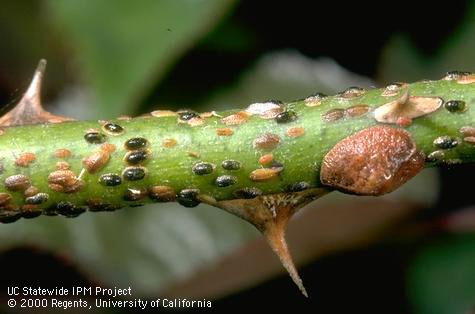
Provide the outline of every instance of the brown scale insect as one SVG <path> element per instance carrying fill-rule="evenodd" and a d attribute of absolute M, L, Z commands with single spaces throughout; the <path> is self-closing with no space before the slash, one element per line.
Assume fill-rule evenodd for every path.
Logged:
<path fill-rule="evenodd" d="M 261 118 L 266 119 L 273 119 L 277 117 L 280 113 L 284 111 L 282 107 L 283 103 L 281 101 L 275 100 L 269 100 L 269 101 L 261 103 L 254 103 L 248 106 L 245 112 L 251 115 L 257 115 Z"/>
<path fill-rule="evenodd" d="M 198 114 L 203 118 L 210 118 L 214 116 L 218 116 L 216 117 L 220 116 L 214 111 L 210 111 L 212 112 L 205 112 Z"/>
<path fill-rule="evenodd" d="M 475 74 L 471 73 L 472 72 L 460 71 L 449 71 L 451 72 L 447 72 L 446 76 L 442 79 L 447 80 L 454 80 L 459 84 L 468 84 L 475 83 Z"/>
<path fill-rule="evenodd" d="M 100 151 L 94 153 L 82 159 L 82 164 L 85 169 L 90 173 L 94 173 L 102 169 L 106 165 L 110 158 L 110 153 L 115 150 L 115 145 L 111 144 L 103 144 Z"/>
<path fill-rule="evenodd" d="M 465 137 L 463 138 L 464 142 L 468 143 L 472 145 L 474 145 L 475 143 L 475 136 L 468 136 L 470 137 Z"/>
<path fill-rule="evenodd" d="M 30 163 L 34 162 L 36 159 L 36 157 L 34 153 L 28 152 L 26 152 L 21 154 L 17 157 L 15 161 L 15 165 L 21 167 L 28 167 Z"/>
<path fill-rule="evenodd" d="M 226 125 L 239 125 L 244 123 L 248 121 L 250 114 L 247 113 L 243 111 L 241 111 L 236 113 L 235 113 L 225 117 L 221 119 L 221 122 L 225 124 Z"/>
<path fill-rule="evenodd" d="M 418 173 L 424 167 L 424 155 L 418 151 L 410 133 L 402 129 L 382 125 L 378 125 L 363 130 L 349 136 L 337 143 L 324 157 L 320 173 L 320 179 L 323 184 L 351 194 L 366 195 L 381 195 L 393 191 Z"/>
<path fill-rule="evenodd" d="M 144 188 L 127 188 L 127 189 L 123 197 L 124 200 L 129 201 L 137 201 L 142 199 L 146 197 L 147 195 L 147 190 Z"/>
<path fill-rule="evenodd" d="M 175 201 L 176 197 L 176 194 L 172 187 L 166 186 L 162 186 L 156 185 L 158 186 L 153 186 L 149 189 L 149 193 L 148 194 L 149 198 L 157 202 L 170 202 Z"/>
<path fill-rule="evenodd" d="M 0 206 L 3 206 L 7 204 L 11 201 L 12 197 L 9 193 L 0 192 Z"/>
<path fill-rule="evenodd" d="M 188 120 L 187 123 L 189 125 L 192 127 L 194 127 L 199 126 L 204 124 L 205 120 L 199 116 L 195 117 L 194 117 Z"/>
<path fill-rule="evenodd" d="M 400 126 L 401 127 L 406 127 L 412 124 L 412 119 L 408 117 L 398 117 L 396 121 L 396 125 Z"/>
<path fill-rule="evenodd" d="M 463 126 L 465 127 L 460 128 L 459 132 L 465 137 L 471 137 L 475 136 L 475 127 L 467 126 Z"/>
<path fill-rule="evenodd" d="M 352 99 L 357 98 L 362 96 L 367 91 L 363 88 L 353 86 L 348 88 L 342 92 L 338 94 L 338 97 L 345 99 Z"/>
<path fill-rule="evenodd" d="M 471 84 L 475 83 L 475 74 L 469 74 L 471 75 L 467 75 L 463 76 L 457 80 L 457 83 L 460 84 Z"/>
<path fill-rule="evenodd" d="M 21 214 L 22 217 L 26 219 L 36 218 L 42 214 L 42 210 L 38 209 L 38 205 L 23 205 L 21 208 L 22 213 Z"/>
<path fill-rule="evenodd" d="M 407 83 L 404 83 L 396 82 L 388 85 L 386 87 L 382 93 L 381 95 L 386 97 L 390 97 L 398 95 L 400 91 L 407 87 Z"/>
<path fill-rule="evenodd" d="M 259 163 L 260 164 L 264 166 L 267 165 L 271 164 L 273 160 L 273 156 L 272 153 L 268 153 L 270 154 L 266 154 L 260 157 L 258 161 Z"/>
<path fill-rule="evenodd" d="M 31 186 L 27 188 L 23 193 L 24 196 L 27 197 L 33 196 L 39 193 L 39 189 L 38 188 L 34 186 Z"/>
<path fill-rule="evenodd" d="M 11 191 L 19 191 L 23 192 L 24 191 L 31 186 L 30 180 L 27 176 L 20 174 L 16 174 L 18 175 L 13 175 L 6 178 L 4 182 L 6 189 L 10 190 Z"/>
<path fill-rule="evenodd" d="M 110 211 L 114 211 L 119 209 L 122 208 L 122 205 L 111 204 L 103 202 L 101 199 L 97 198 L 91 198 L 93 199 L 88 199 L 86 203 L 89 208 L 89 211 L 93 212 Z"/>
<path fill-rule="evenodd" d="M 107 152 L 102 150 L 99 151 L 94 153 L 82 159 L 82 164 L 84 168 L 89 172 L 87 173 L 94 173 L 103 168 L 109 160 L 110 156 L 111 155 Z"/>
<path fill-rule="evenodd" d="M 234 131 L 232 129 L 228 128 L 217 128 L 215 131 L 218 136 L 229 136 L 233 135 Z"/>
<path fill-rule="evenodd" d="M 166 148 L 170 148 L 176 145 L 177 143 L 177 141 L 175 139 L 171 138 L 167 138 L 162 141 L 162 146 Z"/>
<path fill-rule="evenodd" d="M 55 165 L 56 170 L 68 170 L 70 167 L 69 163 L 64 161 L 58 161 Z"/>
<path fill-rule="evenodd" d="M 305 133 L 305 129 L 302 127 L 290 127 L 285 131 L 286 135 L 293 138 L 303 136 Z"/>
<path fill-rule="evenodd" d="M 188 151 L 187 154 L 189 157 L 196 158 L 200 158 L 201 154 L 198 152 L 192 151 Z"/>
<path fill-rule="evenodd" d="M 316 93 L 316 94 L 309 96 L 308 97 L 304 99 L 304 104 L 309 107 L 313 107 L 321 105 L 322 100 L 326 97 L 327 97 L 325 94 L 321 93 Z"/>
<path fill-rule="evenodd" d="M 167 117 L 176 116 L 177 114 L 176 112 L 168 110 L 156 110 L 149 113 L 154 117 Z"/>
<path fill-rule="evenodd" d="M 333 122 L 341 119 L 344 118 L 345 114 L 345 110 L 344 109 L 336 108 L 337 109 L 332 109 L 323 114 L 322 115 L 322 120 L 325 122 Z"/>
<path fill-rule="evenodd" d="M 38 208 L 38 205 L 34 204 L 25 204 L 20 207 L 20 210 L 26 212 L 34 211 L 36 212 Z M 40 211 L 39 211 L 40 213 L 42 212 Z"/>
<path fill-rule="evenodd" d="M 278 146 L 280 142 L 280 139 L 278 135 L 271 133 L 266 133 L 257 137 L 253 142 L 253 147 L 257 149 L 270 150 L 272 150 Z"/>
<path fill-rule="evenodd" d="M 356 105 L 350 107 L 345 110 L 345 114 L 350 117 L 357 117 L 361 116 L 365 114 L 369 111 L 369 106 L 365 105 Z"/>
<path fill-rule="evenodd" d="M 132 117 L 127 115 L 122 115 L 118 117 L 117 116 L 117 120 L 126 121 L 128 121 L 132 119 Z"/>
<path fill-rule="evenodd" d="M 252 171 L 249 175 L 249 179 L 255 182 L 264 182 L 272 180 L 278 178 L 279 173 L 279 169 L 273 168 L 262 168 Z"/>
<path fill-rule="evenodd" d="M 48 187 L 52 190 L 56 192 L 65 193 L 73 193 L 78 191 L 84 186 L 84 182 L 78 179 L 74 173 L 70 170 L 56 170 L 49 174 L 47 181 L 48 181 Z"/>
<path fill-rule="evenodd" d="M 58 158 L 67 158 L 71 156 L 71 152 L 67 149 L 63 148 L 59 149 L 58 149 L 54 152 L 54 156 Z"/>
<path fill-rule="evenodd" d="M 101 145 L 101 150 L 111 153 L 115 151 L 116 149 L 116 145 L 110 143 L 106 143 Z"/>

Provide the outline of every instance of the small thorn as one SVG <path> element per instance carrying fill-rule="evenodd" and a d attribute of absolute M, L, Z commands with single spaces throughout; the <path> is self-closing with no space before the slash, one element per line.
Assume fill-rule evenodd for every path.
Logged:
<path fill-rule="evenodd" d="M 309 297 L 293 261 L 286 242 L 285 237 L 285 230 L 287 223 L 286 221 L 283 225 L 282 223 L 270 224 L 268 227 L 263 233 L 267 241 L 273 250 L 279 258 L 282 264 L 289 274 L 291 278 L 305 297 Z"/>
<path fill-rule="evenodd" d="M 43 79 L 43 78 L 46 68 L 47 61 L 45 59 L 41 59 L 39 62 L 34 74 L 33 78 L 28 88 L 23 97 L 28 99 L 32 102 L 34 106 L 40 106 L 41 108 L 41 98 L 40 100 L 41 94 L 41 90 Z"/>
<path fill-rule="evenodd" d="M 218 201 L 204 197 L 199 198 L 201 201 L 208 204 L 225 210 L 253 224 L 258 230 L 262 232 L 272 249 L 276 254 L 294 282 L 298 287 L 304 296 L 309 297 L 293 262 L 285 238 L 285 230 L 288 222 L 294 213 L 304 206 L 312 201 L 321 197 L 332 190 L 324 188 L 313 188 L 304 191 L 287 193 L 281 193 L 264 195 L 249 199 L 238 199 L 223 201 Z"/>
<path fill-rule="evenodd" d="M 0 118 L 0 126 L 6 127 L 13 126 L 44 123 L 59 123 L 67 121 L 72 121 L 73 119 L 65 117 L 54 115 L 43 109 L 41 101 L 41 90 L 43 81 L 43 77 L 45 72 L 47 63 L 45 59 L 41 59 L 39 62 L 34 74 L 33 78 L 28 88 L 23 96 L 16 106 L 1 117 Z"/>

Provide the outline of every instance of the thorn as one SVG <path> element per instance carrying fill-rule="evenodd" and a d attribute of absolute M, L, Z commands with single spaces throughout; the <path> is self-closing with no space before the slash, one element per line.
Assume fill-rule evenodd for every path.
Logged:
<path fill-rule="evenodd" d="M 22 98 L 22 100 L 26 99 L 30 101 L 34 107 L 41 107 L 41 89 L 43 81 L 43 77 L 46 69 L 47 62 L 45 59 L 41 59 L 39 62 L 34 74 L 33 78 L 27 90 Z"/>
<path fill-rule="evenodd" d="M 39 62 L 34 74 L 33 78 L 28 88 L 21 99 L 16 106 L 1 117 L 0 118 L 0 125 L 5 127 L 23 125 L 45 123 L 59 123 L 67 121 L 72 121 L 73 119 L 65 117 L 54 115 L 43 109 L 41 101 L 41 90 L 45 71 L 47 63 L 45 59 L 41 59 Z"/>
<path fill-rule="evenodd" d="M 294 283 L 295 283 L 303 295 L 308 298 L 307 292 L 300 277 L 293 261 L 286 242 L 285 237 L 285 230 L 287 223 L 287 222 L 281 224 L 277 223 L 268 225 L 266 229 L 263 233 L 267 241 L 273 250 L 279 258 L 282 264 L 289 274 Z"/>
<path fill-rule="evenodd" d="M 304 296 L 309 297 L 306 290 L 294 264 L 285 239 L 285 230 L 288 222 L 295 212 L 312 201 L 332 191 L 325 188 L 314 188 L 299 192 L 268 194 L 249 199 L 238 199 L 223 201 L 219 201 L 201 196 L 200 200 L 205 203 L 225 210 L 253 224 L 258 230 L 262 232 L 272 249 L 276 254 L 294 282 L 298 287 Z"/>

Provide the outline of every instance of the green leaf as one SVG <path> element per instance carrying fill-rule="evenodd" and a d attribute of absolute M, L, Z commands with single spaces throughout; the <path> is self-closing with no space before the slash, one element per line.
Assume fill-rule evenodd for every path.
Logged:
<path fill-rule="evenodd" d="M 124 0 L 112 1 L 100 0 L 96 1 L 48 1 L 52 21 L 63 31 L 64 40 L 72 47 L 84 79 L 95 96 L 97 112 L 90 114 L 94 116 L 101 115 L 107 119 L 121 114 L 133 113 L 134 108 L 151 87 L 164 76 L 174 62 L 218 21 L 231 6 L 233 0 L 175 0 L 171 1 L 161 0 L 145 0 L 137 2 Z"/>
<path fill-rule="evenodd" d="M 416 258 L 409 270 L 408 277 L 408 289 L 409 295 L 416 313 L 441 314 L 468 313 L 475 308 L 475 234 L 446 237 L 432 242 L 428 247 L 424 248 Z"/>

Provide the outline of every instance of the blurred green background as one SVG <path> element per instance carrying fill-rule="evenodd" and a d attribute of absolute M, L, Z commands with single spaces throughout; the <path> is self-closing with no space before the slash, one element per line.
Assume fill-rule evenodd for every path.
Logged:
<path fill-rule="evenodd" d="M 193 109 L 199 111 L 229 109 L 268 99 L 292 100 L 318 92 L 333 93 L 352 85 L 383 86 L 389 82 L 439 78 L 453 69 L 475 71 L 475 1 L 453 1 L 446 3 L 403 1 L 378 5 L 361 2 L 350 3 L 238 1 L 230 0 L 0 1 L 0 95 L 5 111 L 20 98 L 40 57 L 48 60 L 43 98 L 48 110 L 78 119 L 108 119 L 122 114 L 137 115 L 156 109 Z M 15 284 L 51 286 L 100 284 L 104 286 L 133 287 L 135 295 L 151 299 L 161 295 L 207 298 L 215 300 L 213 310 L 264 305 L 271 308 L 290 304 L 294 309 L 336 313 L 354 311 L 385 313 L 475 313 L 475 214 L 473 194 L 473 165 L 436 171 L 427 171 L 411 182 L 408 187 L 381 200 L 334 195 L 311 206 L 289 227 L 290 243 L 311 298 L 307 300 L 300 296 L 254 229 L 238 219 L 216 209 L 202 205 L 195 209 L 183 208 L 172 204 L 132 208 L 113 213 L 89 214 L 73 219 L 43 217 L 0 226 L 0 265 L 4 272 L 0 297 L 6 300 L 6 287 Z"/>

